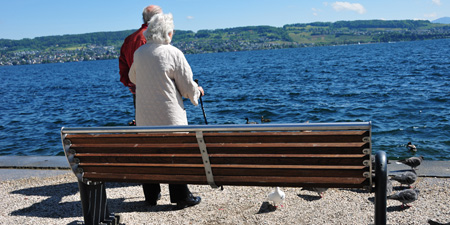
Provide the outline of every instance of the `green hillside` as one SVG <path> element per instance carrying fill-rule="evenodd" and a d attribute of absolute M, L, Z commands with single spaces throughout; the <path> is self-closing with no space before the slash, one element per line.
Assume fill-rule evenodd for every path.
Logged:
<path fill-rule="evenodd" d="M 289 24 L 282 27 L 260 26 L 252 26 L 223 29 L 191 31 L 176 30 L 172 44 L 187 54 L 236 51 L 242 51 L 266 49 L 289 48 L 315 46 L 338 45 L 366 43 L 389 42 L 407 41 L 450 38 L 450 24 L 433 23 L 423 20 L 360 20 L 354 21 L 322 22 Z M 67 53 L 65 57 L 60 57 L 59 61 L 73 61 L 118 58 L 120 46 L 125 38 L 135 30 L 128 30 L 124 31 L 87 33 L 88 34 L 66 35 L 39 37 L 31 39 L 14 40 L 0 39 L 0 65 L 8 65 L 53 62 L 54 56 L 44 60 L 40 59 L 36 61 L 36 57 L 50 54 L 54 54 L 63 52 Z M 12 59 L 21 61 L 14 63 Z"/>

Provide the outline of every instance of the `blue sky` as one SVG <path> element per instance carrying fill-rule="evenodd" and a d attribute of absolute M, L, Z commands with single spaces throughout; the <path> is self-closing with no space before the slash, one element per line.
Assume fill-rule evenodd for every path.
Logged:
<path fill-rule="evenodd" d="M 433 20 L 438 18 L 450 16 L 450 0 L 393 0 L 327 1 L 305 0 L 200 0 L 132 0 L 128 1 L 120 0 L 78 0 L 74 1 L 56 0 L 0 0 L 0 39 L 19 39 L 53 35 L 76 34 L 104 31 L 119 31 L 139 28 L 142 23 L 141 14 L 144 7 L 151 4 L 161 5 L 165 13 L 172 13 L 174 17 L 175 29 L 197 31 L 203 29 L 212 29 L 259 25 L 266 25 L 280 27 L 286 24 L 317 22 L 333 22 L 341 20 L 356 20 L 379 19 L 391 20 L 408 19 L 420 19 Z"/>

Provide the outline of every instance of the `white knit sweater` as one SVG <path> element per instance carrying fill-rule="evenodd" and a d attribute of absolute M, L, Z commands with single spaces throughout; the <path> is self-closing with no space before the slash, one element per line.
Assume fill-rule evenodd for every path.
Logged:
<path fill-rule="evenodd" d="M 134 61 L 130 70 L 129 75 L 130 80 L 136 85 L 136 126 L 143 126 L 172 125 L 188 125 L 187 117 L 183 102 L 183 98 L 189 98 L 194 105 L 198 105 L 198 100 L 200 93 L 198 86 L 193 79 L 193 74 L 191 68 L 182 52 L 175 47 L 167 44 L 158 44 L 149 42 L 138 49 L 134 54 Z"/>

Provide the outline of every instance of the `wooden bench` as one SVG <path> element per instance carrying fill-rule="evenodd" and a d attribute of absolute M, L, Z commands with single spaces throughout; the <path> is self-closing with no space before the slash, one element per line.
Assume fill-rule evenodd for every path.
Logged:
<path fill-rule="evenodd" d="M 72 170 L 78 178 L 84 218 L 86 224 L 97 224 L 110 221 L 114 222 L 107 208 L 104 182 L 207 184 L 215 188 L 224 185 L 256 186 L 306 187 L 351 188 L 367 189 L 375 192 L 375 224 L 386 224 L 386 190 L 387 170 L 386 154 L 380 151 L 373 157 L 371 145 L 371 122 L 359 122 L 357 123 L 317 123 L 230 125 L 201 125 L 150 127 L 119 127 L 61 128 L 61 135 L 65 153 Z"/>

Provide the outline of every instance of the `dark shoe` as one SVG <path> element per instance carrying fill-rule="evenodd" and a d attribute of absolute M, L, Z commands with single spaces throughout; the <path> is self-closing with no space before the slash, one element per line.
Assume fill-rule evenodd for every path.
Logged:
<path fill-rule="evenodd" d="M 146 199 L 145 202 L 146 202 L 151 206 L 155 206 L 157 205 L 157 201 L 161 199 L 161 193 L 159 193 L 157 198 L 156 200 Z"/>
<path fill-rule="evenodd" d="M 177 210 L 179 210 L 196 205 L 200 203 L 201 201 L 201 197 L 195 197 L 192 195 L 191 194 L 188 198 L 182 201 L 177 202 L 177 204 L 175 208 Z"/>

